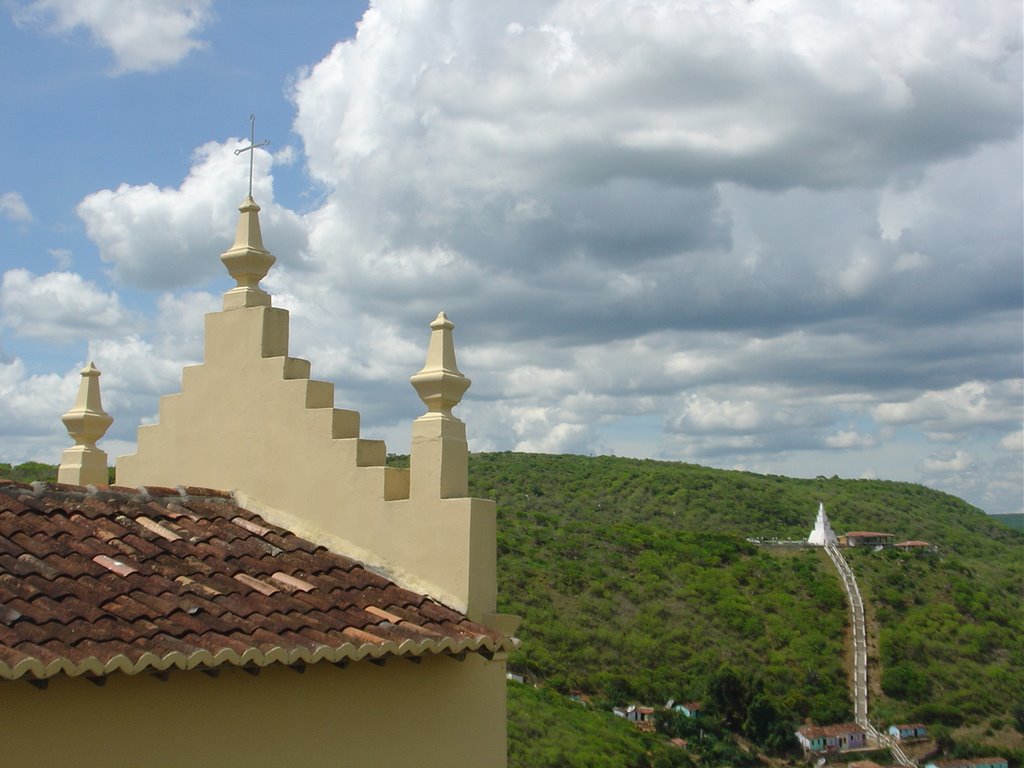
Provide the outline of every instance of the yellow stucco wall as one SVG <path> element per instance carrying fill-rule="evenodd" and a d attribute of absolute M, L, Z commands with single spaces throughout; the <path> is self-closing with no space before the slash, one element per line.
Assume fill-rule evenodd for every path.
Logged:
<path fill-rule="evenodd" d="M 431 414 L 415 421 L 411 472 L 384 466 L 386 456 L 384 442 L 359 438 L 358 413 L 335 409 L 333 384 L 309 379 L 309 362 L 287 356 L 289 313 L 272 307 L 244 307 L 206 315 L 205 363 L 184 368 L 181 393 L 161 397 L 158 423 L 139 427 L 137 453 L 117 458 L 116 482 L 125 485 L 199 486 L 238 492 L 240 501 L 272 522 L 382 570 L 404 586 L 430 595 L 477 620 L 494 611 L 496 596 L 496 513 L 492 500 L 442 497 L 445 470 L 459 476 L 463 494 L 466 485 L 465 426 L 455 418 Z M 455 450 L 460 461 L 441 461 L 446 450 Z"/>
<path fill-rule="evenodd" d="M 505 767 L 505 661 L 470 655 L 462 662 L 447 657 L 425 656 L 420 664 L 393 658 L 382 667 L 355 661 L 342 670 L 330 664 L 311 665 L 301 674 L 283 667 L 268 667 L 256 677 L 236 668 L 223 670 L 216 679 L 196 671 L 171 672 L 166 682 L 147 674 L 132 676 L 113 674 L 102 688 L 82 679 L 55 678 L 44 691 L 20 681 L 0 683 L 0 764 L 7 766 L 126 768 L 268 766 L 276 768 L 331 767 L 385 768 L 391 766 L 491 768 Z"/>

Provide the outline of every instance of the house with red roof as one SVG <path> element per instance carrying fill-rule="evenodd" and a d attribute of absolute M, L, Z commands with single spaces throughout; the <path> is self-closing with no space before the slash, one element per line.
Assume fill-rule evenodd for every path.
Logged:
<path fill-rule="evenodd" d="M 507 652 L 515 648 L 518 618 L 496 614 L 496 516 L 493 502 L 468 497 L 466 425 L 451 413 L 471 383 L 456 367 L 451 321 L 442 312 L 431 324 L 425 366 L 410 378 L 427 411 L 413 421 L 409 470 L 387 466 L 384 443 L 360 436 L 358 412 L 334 408 L 333 384 L 310 379 L 310 362 L 288 356 L 289 317 L 259 285 L 275 259 L 263 246 L 256 202 L 250 196 L 242 203 L 234 245 L 221 257 L 237 285 L 224 293 L 223 310 L 206 315 L 204 361 L 183 371 L 180 392 L 160 399 L 158 422 L 138 428 L 137 452 L 117 460 L 116 485 L 107 485 L 106 454 L 95 445 L 111 422 L 100 403 L 99 372 L 91 363 L 83 372 L 79 398 L 63 419 L 76 445 L 64 452 L 57 484 L 0 484 L 0 708 L 5 725 L 2 758 L 6 765 L 58 766 L 463 765 L 499 768 L 506 765 L 505 694 Z"/>

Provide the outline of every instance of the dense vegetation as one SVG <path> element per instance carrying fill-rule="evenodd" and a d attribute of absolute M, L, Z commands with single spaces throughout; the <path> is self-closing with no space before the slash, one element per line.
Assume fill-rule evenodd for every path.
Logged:
<path fill-rule="evenodd" d="M 668 766 L 700 763 L 746 765 L 755 760 L 743 745 L 781 754 L 792 746 L 786 735 L 802 721 L 833 722 L 851 717 L 845 667 L 847 606 L 833 567 L 820 550 L 751 543 L 748 539 L 804 540 L 822 500 L 837 531 L 878 530 L 936 544 L 937 554 L 846 551 L 866 598 L 871 634 L 872 719 L 877 723 L 920 720 L 930 724 L 948 754 L 1003 753 L 1019 766 L 1024 735 L 1024 641 L 1019 628 L 1024 625 L 1024 536 L 954 497 L 913 484 L 828 478 L 801 480 L 711 469 L 685 464 L 616 458 L 501 453 L 470 456 L 471 494 L 498 501 L 499 609 L 523 616 L 521 649 L 510 657 L 510 668 L 540 687 L 509 685 L 510 766 Z M 703 738 L 682 751 L 607 714 L 611 706 L 634 703 L 661 705 L 667 700 L 704 699 L 710 710 Z M 661 713 L 661 732 L 686 738 L 694 723 Z M 47 465 L 0 466 L 0 474 L 29 481 Z M 569 700 L 569 692 L 583 692 L 594 701 L 592 709 Z"/>
<path fill-rule="evenodd" d="M 903 717 L 953 725 L 1002 718 L 1024 690 L 1024 646 L 1020 633 L 1024 618 L 1021 602 L 1021 552 L 999 563 L 983 557 L 904 555 L 889 550 L 849 552 L 848 560 L 858 575 L 864 597 L 878 624 L 881 694 L 873 704 L 873 713 L 882 718 Z"/>
<path fill-rule="evenodd" d="M 848 611 L 833 568 L 819 551 L 750 545 L 745 539 L 804 539 L 811 528 L 819 499 L 824 503 L 836 530 L 882 530 L 902 539 L 923 539 L 939 546 L 935 555 L 856 551 L 849 558 L 864 591 L 875 633 L 872 714 L 877 723 L 918 719 L 937 724 L 952 753 L 963 740 L 977 736 L 990 753 L 1019 742 L 1024 725 L 1016 709 L 1024 683 L 1024 640 L 1014 627 L 1024 626 L 1024 537 L 957 498 L 913 484 L 831 478 L 802 480 L 709 469 L 685 464 L 603 457 L 482 454 L 470 457 L 471 493 L 497 500 L 499 512 L 499 582 L 501 609 L 523 615 L 523 649 L 512 656 L 510 666 L 533 680 L 564 692 L 581 689 L 603 705 L 704 697 L 723 663 L 733 666 L 747 685 L 757 687 L 780 721 L 830 722 L 850 717 L 842 641 Z"/>
<path fill-rule="evenodd" d="M 31 482 L 36 481 L 55 482 L 57 475 L 57 466 L 35 462 L 28 462 L 14 466 L 8 463 L 0 463 L 0 477 L 21 482 Z"/>
<path fill-rule="evenodd" d="M 573 701 L 546 688 L 535 688 L 529 685 L 510 683 L 508 687 L 508 735 L 510 768 L 541 768 L 548 766 L 568 768 L 668 768 L 693 765 L 687 753 L 671 745 L 663 738 L 638 733 L 632 724 L 606 710 L 595 709 Z"/>

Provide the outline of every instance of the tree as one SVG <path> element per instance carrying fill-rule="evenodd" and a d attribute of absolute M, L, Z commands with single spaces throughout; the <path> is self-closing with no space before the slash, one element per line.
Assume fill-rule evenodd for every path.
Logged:
<path fill-rule="evenodd" d="M 794 745 L 793 726 L 789 719 L 769 697 L 756 694 L 750 703 L 743 726 L 743 732 L 750 739 L 772 752 L 786 751 Z"/>
<path fill-rule="evenodd" d="M 739 729 L 746 719 L 749 693 L 747 685 L 734 668 L 724 664 L 711 677 L 707 686 L 705 702 L 730 728 Z"/>

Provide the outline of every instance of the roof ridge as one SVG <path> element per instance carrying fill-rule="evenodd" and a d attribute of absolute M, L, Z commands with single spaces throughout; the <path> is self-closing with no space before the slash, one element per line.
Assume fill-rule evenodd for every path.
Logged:
<path fill-rule="evenodd" d="M 232 493 L 224 490 L 191 486 L 177 486 L 173 488 L 158 486 L 147 486 L 93 485 L 81 486 L 49 481 L 38 481 L 24 482 L 0 477 L 0 492 L 9 495 L 16 490 L 28 493 L 36 497 L 46 494 L 54 495 L 60 498 L 126 498 L 131 497 L 143 500 L 162 500 L 166 499 L 183 500 L 194 498 L 221 500 L 237 504 Z"/>

